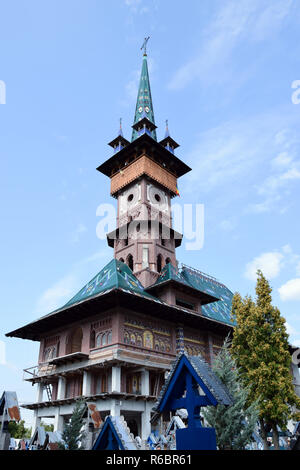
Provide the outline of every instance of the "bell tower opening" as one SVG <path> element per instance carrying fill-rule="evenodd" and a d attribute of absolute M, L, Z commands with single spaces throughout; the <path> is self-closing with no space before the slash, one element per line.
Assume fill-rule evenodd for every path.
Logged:
<path fill-rule="evenodd" d="M 162 257 L 160 253 L 157 257 L 157 272 L 160 273 L 161 273 L 162 267 Z"/>
<path fill-rule="evenodd" d="M 133 271 L 133 257 L 130 253 L 127 257 L 126 263 L 131 270 Z"/>

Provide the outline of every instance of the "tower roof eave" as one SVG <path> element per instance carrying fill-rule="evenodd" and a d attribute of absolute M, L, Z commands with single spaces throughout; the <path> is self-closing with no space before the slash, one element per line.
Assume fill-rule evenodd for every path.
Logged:
<path fill-rule="evenodd" d="M 137 219 L 135 220 L 127 223 L 106 234 L 107 238 L 107 242 L 109 246 L 113 248 L 114 246 L 114 240 L 119 237 L 120 231 L 122 234 L 122 230 L 126 233 L 128 233 L 128 226 L 134 222 L 135 226 L 139 224 L 142 224 L 146 222 L 147 222 L 150 226 L 152 222 L 156 222 L 148 219 L 146 220 L 141 220 Z M 161 222 L 159 222 L 159 229 L 162 230 L 162 233 L 168 233 L 169 230 L 170 232 L 170 237 L 174 238 L 175 240 L 175 246 L 176 248 L 180 246 L 182 242 L 183 236 L 182 234 L 169 227 Z"/>
<path fill-rule="evenodd" d="M 168 142 L 172 145 L 174 149 L 178 148 L 180 146 L 172 137 L 168 136 L 166 137 L 159 142 L 159 144 L 165 147 L 165 146 Z"/>
<path fill-rule="evenodd" d="M 166 169 L 169 169 L 175 173 L 177 177 L 181 177 L 190 171 L 192 169 L 181 160 L 166 149 L 147 134 L 143 134 L 114 155 L 97 167 L 97 170 L 110 178 L 114 172 L 116 172 L 125 167 L 126 160 L 134 155 L 139 156 L 146 154 L 153 158 L 154 160 L 161 159 L 162 163 L 166 165 Z"/>

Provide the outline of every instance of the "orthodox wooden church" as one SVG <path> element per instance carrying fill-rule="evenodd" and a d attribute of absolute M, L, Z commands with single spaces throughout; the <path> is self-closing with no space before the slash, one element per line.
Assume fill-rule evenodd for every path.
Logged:
<path fill-rule="evenodd" d="M 38 365 L 25 370 L 25 379 L 37 385 L 36 402 L 22 406 L 34 410 L 34 431 L 43 418 L 54 417 L 55 431 L 62 431 L 65 420 L 70 417 L 76 398 L 83 397 L 94 403 L 101 416 L 124 416 L 132 433 L 146 440 L 150 434 L 152 410 L 164 382 L 165 374 L 178 353 L 185 351 L 190 356 L 202 355 L 209 364 L 233 326 L 230 316 L 232 294 L 228 288 L 211 276 L 184 265 L 179 268 L 176 258 L 176 248 L 182 243 L 182 235 L 172 228 L 171 200 L 178 195 L 177 180 L 191 170 L 174 152 L 179 146 L 167 129 L 164 139 L 158 142 L 151 95 L 146 50 L 144 50 L 131 142 L 124 138 L 121 127 L 117 136 L 109 143 L 113 155 L 98 167 L 98 171 L 111 179 L 111 196 L 118 200 L 118 212 L 115 230 L 107 235 L 108 245 L 114 249 L 114 258 L 64 306 L 6 335 L 40 342 Z"/>

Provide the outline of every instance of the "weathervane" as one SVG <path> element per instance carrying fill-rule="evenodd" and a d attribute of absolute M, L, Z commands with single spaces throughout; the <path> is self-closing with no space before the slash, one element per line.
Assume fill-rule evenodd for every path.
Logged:
<path fill-rule="evenodd" d="M 141 50 L 144 49 L 144 55 L 147 55 L 146 51 L 147 43 L 150 38 L 151 37 L 146 37 L 148 38 L 144 38 L 144 41 L 142 47 L 141 45 Z"/>

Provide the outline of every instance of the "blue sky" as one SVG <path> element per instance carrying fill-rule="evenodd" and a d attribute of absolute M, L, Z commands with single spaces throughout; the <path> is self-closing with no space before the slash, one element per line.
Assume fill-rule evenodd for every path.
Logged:
<path fill-rule="evenodd" d="M 181 145 L 176 154 L 194 169 L 179 181 L 180 203 L 203 203 L 205 207 L 205 242 L 201 251 L 187 251 L 184 244 L 176 253 L 179 260 L 217 277 L 233 291 L 254 295 L 256 267 L 261 267 L 273 286 L 273 300 L 287 320 L 291 342 L 300 346 L 300 233 L 299 213 L 300 151 L 300 106 L 292 102 L 292 83 L 300 78 L 299 33 L 300 13 L 299 2 L 288 0 L 191 0 L 184 2 L 177 0 L 49 1 L 8 1 L 1 4 L 0 57 L 0 79 L 6 83 L 6 104 L 0 106 L 1 209 L 2 225 L 0 236 L 1 264 L 1 351 L 6 350 L 0 365 L 1 389 L 17 390 L 20 402 L 33 401 L 35 389 L 22 380 L 22 369 L 37 364 L 38 343 L 6 338 L 4 334 L 62 305 L 85 283 L 112 258 L 112 250 L 96 237 L 97 205 L 109 201 L 109 180 L 94 169 L 111 155 L 107 142 L 116 136 L 119 117 L 123 118 L 124 136 L 130 137 L 142 57 L 140 47 L 145 36 L 150 35 L 148 58 L 154 108 L 159 139 L 164 133 L 164 122 L 168 117 L 171 134 Z M 23 417 L 30 421 L 30 412 L 23 412 Z"/>

